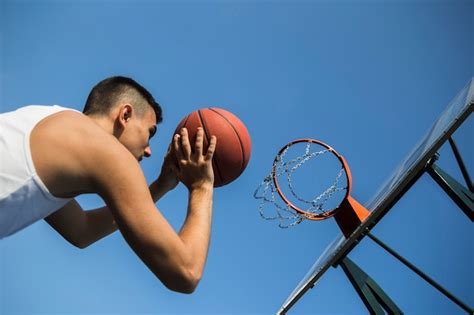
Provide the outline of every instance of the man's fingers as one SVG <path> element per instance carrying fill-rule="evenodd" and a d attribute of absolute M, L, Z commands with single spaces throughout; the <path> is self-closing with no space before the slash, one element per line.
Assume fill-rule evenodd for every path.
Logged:
<path fill-rule="evenodd" d="M 174 167 L 178 167 L 178 159 L 180 159 L 181 158 L 177 155 L 178 149 L 177 151 L 177 147 L 179 147 L 179 140 L 176 138 L 180 136 L 176 134 L 175 134 L 172 141 L 169 146 L 168 149 L 167 153 L 165 157 L 165 163 L 168 161 L 172 168 Z"/>
<path fill-rule="evenodd" d="M 176 134 L 173 139 L 173 145 L 172 150 L 178 160 L 189 160 L 192 154 L 192 150 L 189 139 L 188 133 L 186 128 L 182 128 L 179 134 Z M 195 152 L 195 156 L 199 157 L 203 155 L 204 147 L 204 131 L 202 127 L 199 127 L 197 131 L 196 138 L 194 145 Z M 215 136 L 212 136 L 206 153 L 204 157 L 205 160 L 212 160 L 215 151 L 217 140 Z"/>
<path fill-rule="evenodd" d="M 217 138 L 214 136 L 212 136 L 210 142 L 205 158 L 207 160 L 212 160 L 215 150 L 217 142 Z"/>
<path fill-rule="evenodd" d="M 169 144 L 165 157 L 165 159 L 171 159 L 169 158 L 175 159 L 176 157 L 175 141 L 175 139 L 173 139 L 177 136 L 175 134 L 174 136 L 171 143 Z"/>
<path fill-rule="evenodd" d="M 180 137 L 182 137 L 178 134 L 175 134 L 173 138 L 173 140 L 172 147 L 177 159 L 179 160 L 183 158 L 182 150 L 180 148 Z"/>
<path fill-rule="evenodd" d="M 204 132 L 202 127 L 199 127 L 197 131 L 195 143 L 195 151 L 197 156 L 199 157 L 202 155 L 203 151 L 203 142 Z"/>
<path fill-rule="evenodd" d="M 191 155 L 191 146 L 189 140 L 188 133 L 186 128 L 182 128 L 180 133 L 181 137 L 181 142 L 182 148 L 181 148 L 184 159 L 189 159 Z"/>

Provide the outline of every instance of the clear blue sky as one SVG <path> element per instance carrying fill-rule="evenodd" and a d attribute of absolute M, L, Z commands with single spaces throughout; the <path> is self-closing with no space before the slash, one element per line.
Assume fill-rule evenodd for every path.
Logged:
<path fill-rule="evenodd" d="M 432 1 L 257 1 L 22 1 L 0 0 L 1 113 L 29 104 L 58 104 L 81 110 L 91 86 L 111 74 L 131 76 L 148 88 L 164 108 L 164 119 L 153 142 L 153 156 L 142 164 L 149 182 L 158 175 L 164 153 L 176 125 L 185 114 L 200 107 L 219 106 L 234 112 L 247 124 L 253 140 L 252 158 L 246 171 L 237 181 L 216 191 L 212 240 L 204 278 L 193 296 L 169 292 L 134 255 L 118 232 L 83 251 L 72 247 L 42 221 L 0 242 L 0 314 L 105 314 L 266 314 L 275 313 L 323 250 L 339 234 L 335 221 L 305 222 L 293 229 L 281 230 L 274 223 L 262 220 L 257 211 L 258 203 L 252 196 L 254 190 L 269 170 L 275 154 L 283 144 L 295 138 L 312 137 L 329 143 L 345 156 L 351 167 L 354 180 L 353 195 L 363 203 L 367 202 L 427 130 L 449 102 L 474 74 L 474 2 L 457 0 Z M 473 229 L 469 220 L 428 176 L 423 176 L 372 232 L 470 305 L 474 306 Z M 349 256 L 375 279 L 407 314 L 464 314 L 460 309 L 368 240 L 364 240 Z M 341 269 L 331 268 L 314 289 L 303 297 L 290 314 L 363 314 L 367 311 Z M 157 204 L 174 227 L 179 228 L 184 218 L 187 198 L 186 191 L 181 185 Z M 454 136 L 467 164 L 474 175 L 473 122 L 471 117 Z M 444 146 L 439 164 L 460 179 L 451 152 Z M 79 199 L 85 209 L 101 205 L 100 199 L 89 197 Z"/>

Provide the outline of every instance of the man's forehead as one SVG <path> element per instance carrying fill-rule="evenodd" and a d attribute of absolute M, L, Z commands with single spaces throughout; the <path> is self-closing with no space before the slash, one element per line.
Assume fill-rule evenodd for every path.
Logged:
<path fill-rule="evenodd" d="M 152 109 L 148 109 L 144 115 L 147 120 L 148 121 L 154 125 L 158 124 L 157 123 L 155 111 Z"/>
<path fill-rule="evenodd" d="M 157 114 L 155 110 L 155 108 L 148 103 L 146 104 L 148 104 L 147 109 L 147 113 L 151 116 L 153 117 L 154 124 L 156 125 L 158 123 L 157 118 L 158 120 Z"/>

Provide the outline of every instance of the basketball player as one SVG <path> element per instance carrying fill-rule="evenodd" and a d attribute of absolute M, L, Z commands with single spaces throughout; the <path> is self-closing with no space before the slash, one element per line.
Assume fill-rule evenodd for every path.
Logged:
<path fill-rule="evenodd" d="M 111 77 L 100 82 L 92 90 L 87 100 L 83 113 L 57 106 L 27 106 L 12 112 L 0 114 L 0 238 L 10 235 L 43 218 L 70 243 L 80 248 L 84 248 L 119 229 L 129 245 L 154 274 L 171 290 L 186 293 L 194 291 L 202 275 L 209 244 L 211 224 L 214 175 L 212 167 L 212 159 L 217 139 L 213 136 L 207 152 L 203 152 L 203 131 L 199 130 L 196 139 L 194 152 L 192 152 L 186 129 L 182 129 L 173 139 L 163 163 L 159 177 L 148 187 L 138 162 L 151 155 L 149 140 L 157 131 L 156 125 L 162 121 L 161 109 L 149 92 L 132 79 L 123 77 Z M 176 233 L 155 206 L 155 202 L 180 182 L 187 186 L 189 193 L 187 217 L 180 231 Z M 96 193 L 105 201 L 106 207 L 85 212 L 73 198 L 84 193 Z"/>

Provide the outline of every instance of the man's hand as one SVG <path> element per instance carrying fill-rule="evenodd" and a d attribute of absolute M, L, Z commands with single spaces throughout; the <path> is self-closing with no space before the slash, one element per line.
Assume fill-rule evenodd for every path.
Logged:
<path fill-rule="evenodd" d="M 168 150 L 163 162 L 161 169 L 161 172 L 157 180 L 157 184 L 165 191 L 169 191 L 175 188 L 179 182 L 177 175 L 177 162 L 176 155 L 173 149 L 173 143 L 171 143 L 168 148 Z"/>
<path fill-rule="evenodd" d="M 183 128 L 180 133 L 175 135 L 173 139 L 173 152 L 176 156 L 177 160 L 177 169 L 176 169 L 179 180 L 185 184 L 189 191 L 206 186 L 213 187 L 214 181 L 214 175 L 212 165 L 212 160 L 217 141 L 215 136 L 211 137 L 210 143 L 206 153 L 203 152 L 203 142 L 204 132 L 202 128 L 198 128 L 195 142 L 194 151 L 192 150 L 189 139 L 187 129 Z"/>

